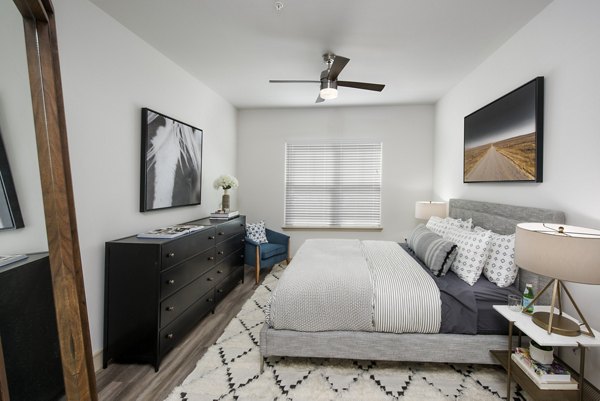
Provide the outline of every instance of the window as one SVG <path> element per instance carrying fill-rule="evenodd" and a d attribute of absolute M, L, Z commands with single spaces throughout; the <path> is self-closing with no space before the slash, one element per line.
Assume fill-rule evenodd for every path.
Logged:
<path fill-rule="evenodd" d="M 286 143 L 285 160 L 285 207 L 284 226 L 292 228 L 381 228 L 381 183 L 382 143 L 352 141 L 329 143 Z"/>

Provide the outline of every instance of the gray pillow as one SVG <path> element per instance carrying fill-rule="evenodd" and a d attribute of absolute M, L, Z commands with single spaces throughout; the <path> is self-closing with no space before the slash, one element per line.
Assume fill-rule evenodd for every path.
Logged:
<path fill-rule="evenodd" d="M 439 235 L 427 229 L 423 224 L 419 224 L 412 232 L 407 240 L 408 247 L 413 250 L 419 259 L 438 277 L 445 275 L 450 268 L 457 254 L 457 246 L 452 242 L 444 239 Z"/>

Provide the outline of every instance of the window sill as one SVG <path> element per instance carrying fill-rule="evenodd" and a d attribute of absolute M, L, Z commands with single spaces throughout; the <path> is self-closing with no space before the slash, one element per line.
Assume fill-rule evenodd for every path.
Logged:
<path fill-rule="evenodd" d="M 282 226 L 281 228 L 284 230 L 293 230 L 316 231 L 383 231 L 383 226 L 373 227 L 364 227 L 356 226 L 358 227 L 346 226 L 342 227 L 320 226 Z"/>

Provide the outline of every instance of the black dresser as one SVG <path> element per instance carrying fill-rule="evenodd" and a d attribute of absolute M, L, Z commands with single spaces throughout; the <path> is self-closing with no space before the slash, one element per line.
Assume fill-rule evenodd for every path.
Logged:
<path fill-rule="evenodd" d="M 47 401 L 60 399 L 64 392 L 64 385 L 51 276 L 48 253 L 28 254 L 27 259 L 10 264 L 0 268 L 0 333 L 3 350 L 10 400 Z"/>
<path fill-rule="evenodd" d="M 105 249 L 105 311 L 103 364 L 105 368 L 110 361 L 151 363 L 158 372 L 161 360 L 205 315 L 214 310 L 216 304 L 243 279 L 245 215 L 227 221 L 203 219 L 190 222 L 188 224 L 204 225 L 204 229 L 173 239 L 140 239 L 135 236 L 107 242 Z"/>

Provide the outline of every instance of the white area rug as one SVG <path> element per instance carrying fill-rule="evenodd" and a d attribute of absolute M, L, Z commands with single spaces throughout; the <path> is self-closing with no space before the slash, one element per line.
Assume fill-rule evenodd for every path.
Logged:
<path fill-rule="evenodd" d="M 337 400 L 379 400 L 428 401 L 446 400 L 465 401 L 491 401 L 506 400 L 506 372 L 498 367 L 478 365 L 436 364 L 296 358 L 270 358 L 266 360 L 264 374 L 259 374 L 259 333 L 264 321 L 264 309 L 284 267 L 276 266 L 226 328 L 223 334 L 198 362 L 193 372 L 173 392 L 165 401 L 196 401 L 219 400 L 229 401 L 290 400 L 300 401 Z M 527 401 L 525 394 L 513 391 L 511 401 Z"/>

